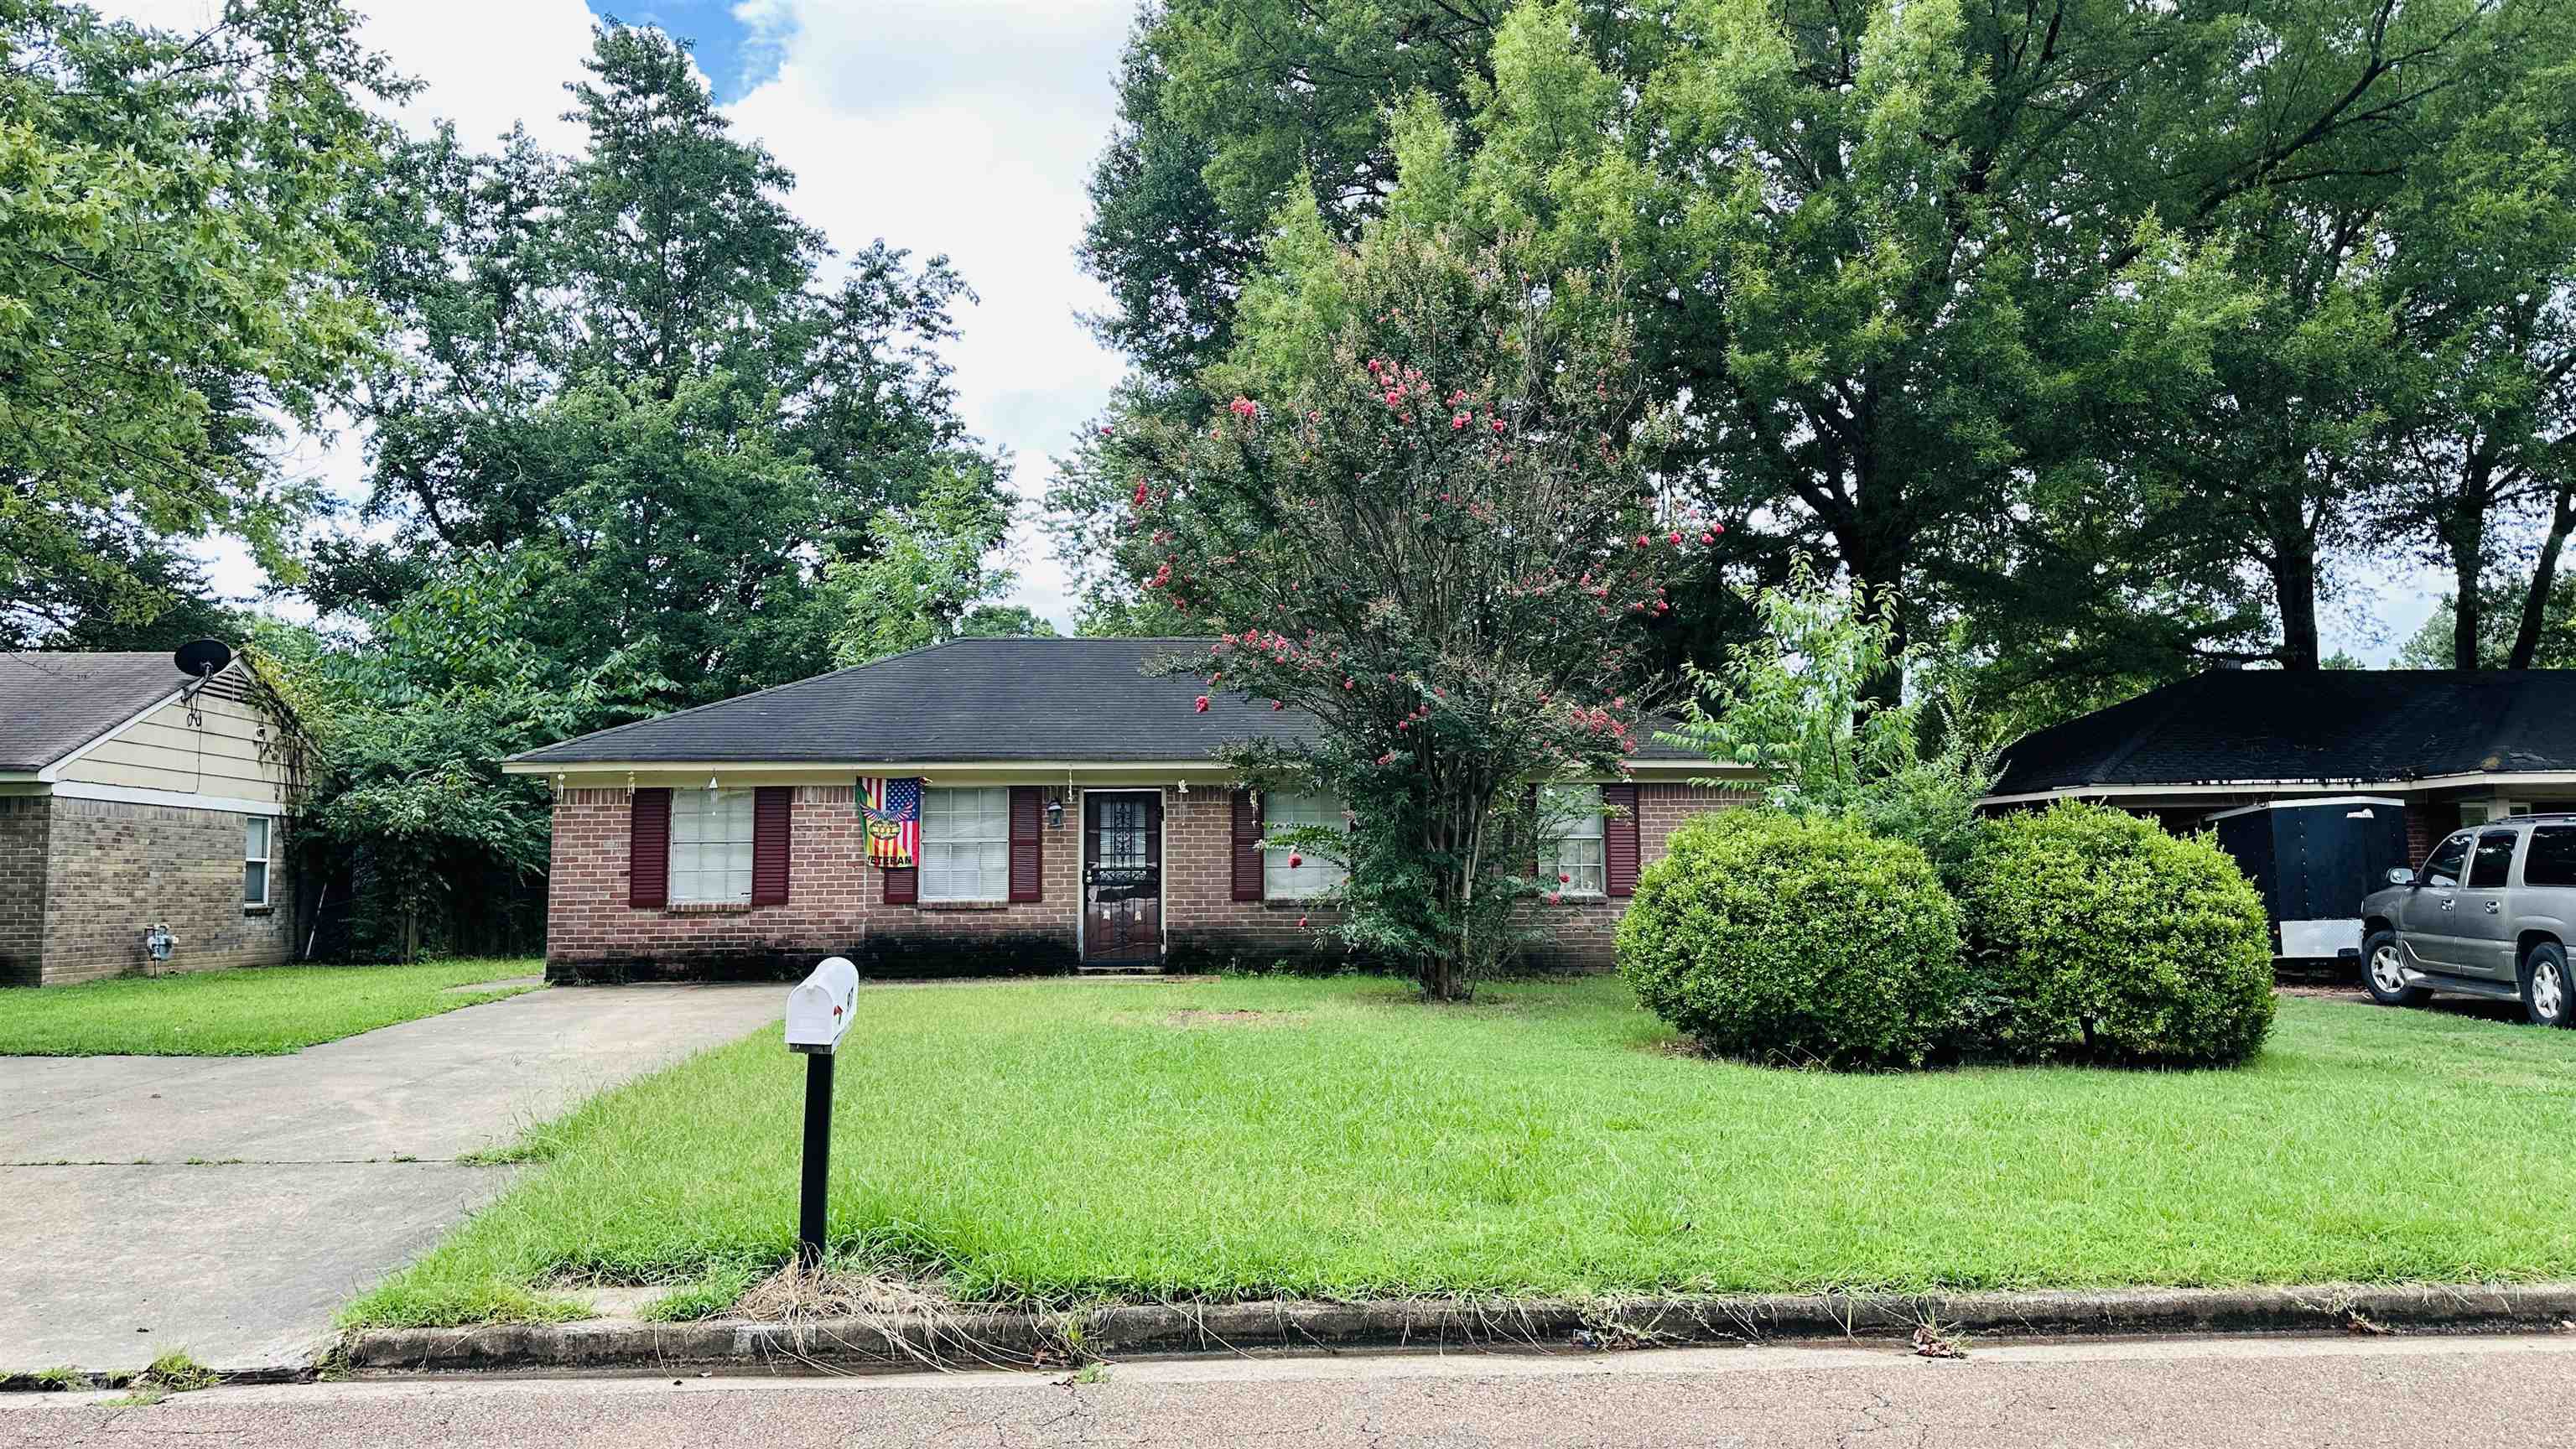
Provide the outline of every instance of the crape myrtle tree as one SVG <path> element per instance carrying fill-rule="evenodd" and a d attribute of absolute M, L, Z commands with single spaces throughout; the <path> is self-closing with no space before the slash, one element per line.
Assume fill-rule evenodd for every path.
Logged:
<path fill-rule="evenodd" d="M 1129 534 L 1153 562 L 1148 591 L 1217 636 L 1205 652 L 1174 663 L 1219 690 L 1305 711 L 1322 724 L 1309 741 L 1238 742 L 1228 756 L 1255 783 L 1301 785 L 1348 801 L 1348 828 L 1282 831 L 1273 842 L 1348 865 L 1338 932 L 1352 948 L 1413 967 L 1429 999 L 1463 999 L 1524 940 L 1532 897 L 1557 887 L 1535 875 L 1543 781 L 1620 774 L 1636 736 L 1644 633 L 1721 532 L 1715 525 L 1675 520 L 1641 461 L 1662 421 L 1641 399 L 1617 277 L 1587 270 L 1534 276 L 1512 243 L 1473 248 L 1397 215 L 1371 227 L 1354 249 L 1337 245 L 1312 206 L 1290 207 L 1271 249 L 1272 269 L 1248 287 L 1234 359 L 1209 374 L 1240 389 L 1206 421 L 1141 423 L 1122 451 L 1136 460 Z"/>

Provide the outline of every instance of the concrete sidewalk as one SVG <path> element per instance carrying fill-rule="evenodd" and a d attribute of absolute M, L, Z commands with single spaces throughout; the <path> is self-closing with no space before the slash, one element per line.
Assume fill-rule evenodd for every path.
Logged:
<path fill-rule="evenodd" d="M 333 1311 L 508 1184 L 511 1169 L 457 1164 L 455 1157 L 500 1145 L 600 1090 L 752 1030 L 777 1017 L 784 991 L 770 986 L 636 986 L 550 989 L 378 1030 L 285 1056 L 252 1058 L 0 1058 L 0 1342 L 0 1370 L 26 1371 L 66 1364 L 107 1371 L 137 1368 L 161 1352 L 184 1349 L 206 1362 L 235 1367 L 302 1364 L 328 1340 Z"/>
<path fill-rule="evenodd" d="M 1913 1358 L 1894 1346 L 1845 1344 L 1572 1355 L 1420 1355 L 1122 1362 L 1093 1384 L 1054 1374 L 875 1375 L 832 1379 L 754 1379 L 665 1374 L 624 1378 L 370 1381 L 215 1390 L 140 1408 L 101 1407 L 105 1395 L 0 1395 L 0 1443 L 291 1446 L 556 1444 L 806 1446 L 982 1445 L 1333 1446 L 1746 1446 L 1959 1446 L 2196 1449 L 2412 1449 L 2429 1444 L 2507 1448 L 2568 1443 L 2564 1414 L 2550 1389 L 2576 1367 L 2576 1335 L 2510 1338 L 2185 1339 L 1977 1345 L 1965 1361 Z"/>

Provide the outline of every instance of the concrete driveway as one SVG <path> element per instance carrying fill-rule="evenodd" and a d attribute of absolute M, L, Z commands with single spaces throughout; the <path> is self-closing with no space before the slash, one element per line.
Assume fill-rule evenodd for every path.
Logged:
<path fill-rule="evenodd" d="M 779 1015 L 784 989 L 766 986 L 634 986 L 549 989 L 375 1031 L 285 1056 L 256 1058 L 0 1058 L 0 1372 L 68 1365 L 112 1372 L 179 1348 L 220 1369 L 302 1365 L 330 1341 L 333 1312 L 509 1183 L 513 1170 L 453 1160 L 512 1140 L 527 1125 L 560 1114 L 595 1092 L 761 1026 Z"/>

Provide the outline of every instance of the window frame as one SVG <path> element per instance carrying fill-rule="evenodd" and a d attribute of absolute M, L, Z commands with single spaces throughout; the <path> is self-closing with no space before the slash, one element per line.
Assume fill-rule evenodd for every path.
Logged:
<path fill-rule="evenodd" d="M 750 906 L 756 857 L 756 789 L 730 787 L 711 792 L 703 789 L 673 789 L 667 830 L 665 902 L 670 906 Z M 725 895 L 698 894 L 708 873 L 702 854 L 710 842 L 703 837 L 704 826 L 718 806 L 729 808 L 736 799 L 740 801 L 741 841 L 740 893 L 731 892 L 734 869 L 729 861 L 723 869 L 728 891 Z M 698 864 L 684 870 L 679 859 L 684 844 L 700 852 Z M 683 842 L 683 819 L 700 829 L 700 838 Z M 737 843 L 728 836 L 717 843 L 730 847 Z"/>
<path fill-rule="evenodd" d="M 2509 828 L 2485 828 L 2479 831 L 2470 854 L 2467 871 L 2462 880 L 2462 888 L 2476 890 L 2501 890 L 2509 887 L 2520 851 L 2522 831 Z M 2481 867 L 2485 862 L 2490 847 L 2500 841 L 2504 847 L 2503 864 L 2493 880 L 2481 879 Z"/>
<path fill-rule="evenodd" d="M 1006 904 L 1010 896 L 1010 786 L 975 785 L 935 787 L 923 786 L 920 857 L 916 876 L 918 904 Z M 988 820 L 995 833 L 988 838 L 981 835 L 961 836 L 952 831 L 953 820 L 933 828 L 933 799 L 966 795 L 992 796 L 999 803 L 990 811 L 979 808 L 973 815 L 979 826 Z M 950 863 L 933 868 L 933 851 L 953 851 L 962 846 L 975 846 L 980 854 L 975 869 L 975 894 L 943 894 L 934 884 L 934 879 L 951 879 L 959 872 Z M 997 848 L 999 853 L 990 873 L 990 891 L 985 891 L 987 853 Z"/>
<path fill-rule="evenodd" d="M 1542 834 L 1534 863 L 1543 887 L 1568 900 L 1608 900 L 1607 810 L 1602 784 L 1595 782 L 1542 785 L 1538 799 Z M 1589 810 L 1577 808 L 1570 813 L 1573 821 L 1588 828 L 1567 832 L 1551 831 L 1547 818 L 1550 796 L 1562 799 L 1568 792 L 1582 792 L 1589 796 Z M 1560 851 L 1565 842 L 1590 842 L 1596 859 L 1567 865 Z M 1597 885 L 1586 886 L 1581 871 L 1597 872 Z M 1559 875 L 1572 877 L 1564 881 L 1556 880 Z"/>
<path fill-rule="evenodd" d="M 1263 900 L 1278 901 L 1309 901 L 1326 897 L 1348 881 L 1347 864 L 1319 858 L 1308 859 L 1291 868 L 1285 861 L 1297 852 L 1295 846 L 1269 844 L 1269 832 L 1275 828 L 1340 828 L 1347 832 L 1348 803 L 1325 793 L 1272 790 L 1262 795 Z M 1320 818 L 1305 820 L 1280 820 L 1279 807 L 1290 800 L 1321 804 Z"/>
<path fill-rule="evenodd" d="M 276 824 L 274 817 L 259 815 L 245 815 L 243 845 L 243 908 L 246 912 L 271 909 L 273 900 L 273 883 Z M 259 866 L 260 895 L 254 900 L 249 893 L 250 867 Z M 252 854 L 250 847 L 250 837 L 255 828 L 260 838 L 260 853 Z"/>
<path fill-rule="evenodd" d="M 2476 829 L 2462 829 L 2445 836 L 2435 844 L 2418 870 L 2419 884 L 2444 888 L 2456 888 L 2467 876 L 2475 844 Z M 2457 864 L 2457 874 L 2450 879 L 2447 886 L 2443 886 L 2435 871 L 2435 863 L 2441 856 L 2445 848 L 2455 842 L 2462 845 L 2462 853 Z"/>
<path fill-rule="evenodd" d="M 2544 848 L 2543 835 L 2549 836 L 2552 841 L 2567 839 L 2576 844 L 2576 825 L 2546 824 L 2533 827 L 2530 843 L 2525 847 L 2522 868 L 2522 885 L 2544 888 L 2576 888 L 2576 868 L 2565 871 L 2566 879 L 2536 880 L 2531 879 L 2534 864 L 2543 859 Z M 2576 850 L 2570 852 L 2570 867 L 2576 867 Z"/>

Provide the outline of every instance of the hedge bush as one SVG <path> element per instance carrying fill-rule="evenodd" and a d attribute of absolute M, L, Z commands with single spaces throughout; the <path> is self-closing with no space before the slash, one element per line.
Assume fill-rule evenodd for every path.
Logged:
<path fill-rule="evenodd" d="M 2240 1062 L 2259 1050 L 2273 1022 L 2273 976 L 2265 913 L 2254 887 L 2209 836 L 2176 837 L 2137 815 L 2093 805 L 2067 802 L 1993 821 L 1973 855 L 1962 895 L 1982 1048 L 2015 1059 L 2063 1058 L 2159 1065 L 2207 1065 Z"/>
<path fill-rule="evenodd" d="M 1694 818 L 1673 833 L 1665 857 L 1644 871 L 1616 937 L 1617 966 L 1647 1009 L 1719 1054 L 1765 1061 L 1850 1067 L 1918 1065 L 1940 1044 L 1964 992 L 1960 914 L 1921 850 L 1832 817 L 1795 817 L 1747 808 Z"/>

